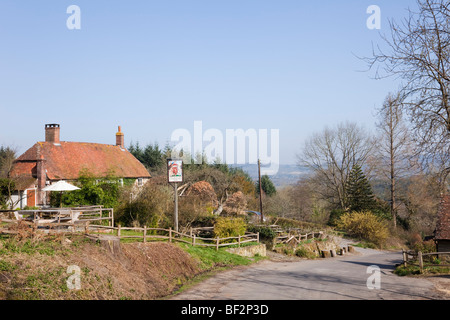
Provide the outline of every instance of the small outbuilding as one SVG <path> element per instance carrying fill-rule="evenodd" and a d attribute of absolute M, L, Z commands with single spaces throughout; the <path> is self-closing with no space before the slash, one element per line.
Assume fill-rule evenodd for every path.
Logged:
<path fill-rule="evenodd" d="M 436 227 L 435 237 L 437 252 L 450 252 L 450 195 L 444 195 L 441 200 L 440 206 L 439 208 L 438 219 Z"/>

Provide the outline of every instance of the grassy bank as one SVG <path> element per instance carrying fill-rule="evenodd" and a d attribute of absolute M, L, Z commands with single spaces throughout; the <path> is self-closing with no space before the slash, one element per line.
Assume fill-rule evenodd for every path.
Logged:
<path fill-rule="evenodd" d="M 190 288 L 212 276 L 213 276 L 219 272 L 238 266 L 245 266 L 266 259 L 265 257 L 257 256 L 251 258 L 249 257 L 244 257 L 227 252 L 225 248 L 221 248 L 217 250 L 213 248 L 194 246 L 183 243 L 178 243 L 177 245 L 195 259 L 199 264 L 201 272 L 181 286 L 171 295 L 166 298 L 168 298 L 174 295 L 182 292 Z"/>
<path fill-rule="evenodd" d="M 217 251 L 213 248 L 192 247 L 186 244 L 172 244 L 165 242 L 137 243 L 121 243 L 121 254 L 113 254 L 98 244 L 81 236 L 68 238 L 61 236 L 42 239 L 19 239 L 4 236 L 0 238 L 0 300 L 119 300 L 123 299 L 132 300 L 163 299 L 189 284 L 195 283 L 217 271 L 241 265 L 248 265 L 262 258 L 245 258 L 229 253 L 223 248 Z M 67 267 L 74 265 L 79 267 L 81 288 L 77 290 L 69 289 L 67 281 L 72 274 Z"/>
<path fill-rule="evenodd" d="M 420 273 L 420 269 L 419 266 L 410 265 L 406 267 L 402 265 L 396 267 L 394 273 L 400 276 L 424 275 L 446 275 L 450 274 L 450 267 L 446 266 L 441 266 L 438 264 L 434 265 L 432 265 L 424 266 L 423 271 L 423 273 Z"/>

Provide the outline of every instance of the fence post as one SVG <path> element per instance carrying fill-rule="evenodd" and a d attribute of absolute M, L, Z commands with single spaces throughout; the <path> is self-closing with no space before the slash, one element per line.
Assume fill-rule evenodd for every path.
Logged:
<path fill-rule="evenodd" d="M 420 273 L 423 273 L 423 258 L 422 253 L 420 250 L 418 253 L 418 259 L 419 263 Z"/>
<path fill-rule="evenodd" d="M 407 267 L 407 254 L 403 248 L 402 250 L 403 262 L 403 266 L 406 267 Z"/>
<path fill-rule="evenodd" d="M 196 244 L 196 235 L 194 234 L 192 238 L 192 245 L 195 246 Z"/>
<path fill-rule="evenodd" d="M 404 252 L 406 253 L 406 265 L 405 263 L 406 267 L 409 260 L 409 256 L 408 251 Z"/>
<path fill-rule="evenodd" d="M 170 226 L 169 231 L 169 241 L 171 244 L 172 240 L 172 229 Z"/>
<path fill-rule="evenodd" d="M 146 238 L 147 228 L 145 224 L 143 234 L 143 242 L 146 243 Z"/>
<path fill-rule="evenodd" d="M 111 227 L 114 227 L 114 210 L 112 207 L 110 211 L 111 215 L 111 220 L 110 218 Z"/>
<path fill-rule="evenodd" d="M 257 232 L 257 243 L 259 243 L 260 242 L 259 237 L 259 232 Z"/>
<path fill-rule="evenodd" d="M 219 247 L 219 237 L 217 237 L 216 240 L 216 251 L 218 251 Z"/>
<path fill-rule="evenodd" d="M 120 240 L 121 234 L 121 224 L 118 224 L 118 236 Z"/>
<path fill-rule="evenodd" d="M 33 233 L 32 238 L 34 239 L 36 235 L 36 231 L 38 230 L 38 220 L 34 220 L 33 222 L 33 226 L 32 227 Z"/>
<path fill-rule="evenodd" d="M 240 247 L 241 243 L 241 237 L 239 233 L 238 238 L 238 247 Z"/>

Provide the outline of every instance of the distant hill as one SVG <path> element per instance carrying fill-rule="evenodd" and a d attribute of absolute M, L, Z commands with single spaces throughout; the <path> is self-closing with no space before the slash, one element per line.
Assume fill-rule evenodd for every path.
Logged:
<path fill-rule="evenodd" d="M 305 167 L 300 167 L 297 165 L 280 165 L 277 174 L 269 176 L 273 183 L 274 183 L 275 187 L 280 188 L 286 186 L 293 185 L 303 176 L 309 173 L 309 169 Z M 258 177 L 258 165 L 246 164 L 244 165 L 232 165 L 232 167 L 237 167 L 247 172 L 254 181 L 257 181 Z M 262 175 L 264 166 L 262 166 Z"/>

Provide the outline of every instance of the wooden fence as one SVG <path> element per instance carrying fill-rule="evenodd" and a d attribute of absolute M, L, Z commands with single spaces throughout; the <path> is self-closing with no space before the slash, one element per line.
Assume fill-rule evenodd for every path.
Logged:
<path fill-rule="evenodd" d="M 101 233 L 108 231 L 109 234 L 113 233 L 118 239 L 136 239 L 145 242 L 157 240 L 167 240 L 170 242 L 176 241 L 190 244 L 194 246 L 215 247 L 217 251 L 220 247 L 237 245 L 240 246 L 245 243 L 255 242 L 259 243 L 259 233 L 247 233 L 236 237 L 214 238 L 209 238 L 196 236 L 194 228 L 190 230 L 189 234 L 175 231 L 171 228 L 167 229 L 161 228 L 151 228 L 145 227 L 141 228 L 135 227 L 116 227 L 96 225 L 88 225 L 86 231 L 88 234 L 91 230 L 97 232 L 97 235 L 90 233 L 90 236 L 101 238 Z M 139 234 L 127 234 L 126 231 L 131 231 Z"/>
<path fill-rule="evenodd" d="M 274 240 L 274 245 L 281 243 L 285 243 L 296 242 L 297 244 L 304 240 L 313 239 L 322 239 L 324 236 L 323 232 L 309 232 L 311 233 L 299 234 L 293 234 L 277 236 Z"/>
<path fill-rule="evenodd" d="M 420 273 L 423 273 L 424 267 L 430 266 L 439 267 L 450 267 L 450 264 L 445 264 L 425 263 L 424 258 L 428 257 L 437 256 L 438 259 L 441 256 L 450 256 L 450 252 L 442 252 L 424 253 L 420 251 L 417 252 L 413 251 L 406 251 L 402 249 L 403 262 L 403 266 L 406 267 L 409 265 L 419 266 Z"/>
<path fill-rule="evenodd" d="M 277 235 L 273 241 L 273 245 L 281 243 L 285 243 L 296 242 L 297 244 L 304 240 L 313 239 L 323 239 L 325 235 L 323 231 L 306 232 L 304 229 L 298 228 L 284 228 L 278 225 L 274 224 L 270 225 L 266 225 L 256 224 L 255 227 L 267 227 L 273 230 Z"/>
<path fill-rule="evenodd" d="M 136 239 L 144 242 L 160 240 L 177 241 L 191 244 L 195 246 L 215 247 L 218 251 L 219 247 L 236 245 L 240 246 L 245 243 L 255 242 L 259 243 L 259 233 L 246 233 L 237 237 L 215 238 L 198 236 L 198 231 L 213 231 L 213 228 L 193 228 L 184 232 L 178 232 L 172 229 L 156 228 L 149 228 L 145 227 L 141 228 L 114 226 L 113 209 L 106 209 L 100 206 L 92 206 L 88 207 L 44 209 L 11 211 L 6 210 L 2 212 L 3 216 L 8 216 L 0 219 L 0 233 L 9 234 L 16 234 L 19 232 L 13 229 L 7 227 L 12 224 L 23 223 L 30 226 L 35 230 L 38 229 L 48 232 L 83 232 L 91 237 L 101 238 L 101 234 L 115 235 L 118 239 Z"/>
<path fill-rule="evenodd" d="M 104 208 L 100 206 L 87 206 L 85 207 L 61 208 L 26 210 L 3 210 L 1 214 L 7 218 L 0 218 L 0 233 L 7 233 L 11 234 L 15 232 L 1 226 L 17 223 L 21 222 L 33 226 L 33 227 L 50 231 L 66 229 L 69 231 L 85 230 L 87 225 L 104 224 L 112 227 L 114 224 L 114 216 L 113 209 L 108 208 Z"/>

